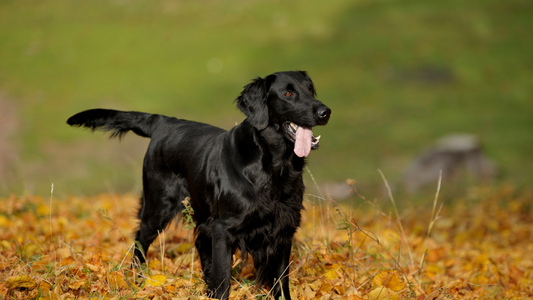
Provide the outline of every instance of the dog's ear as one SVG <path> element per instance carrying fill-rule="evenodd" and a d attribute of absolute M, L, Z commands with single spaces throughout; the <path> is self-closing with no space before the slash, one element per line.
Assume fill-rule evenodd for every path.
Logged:
<path fill-rule="evenodd" d="M 270 87 L 276 76 L 274 75 L 270 75 L 263 79 L 259 77 L 249 84 L 245 86 L 239 97 L 235 99 L 238 108 L 247 116 L 250 123 L 257 129 L 261 130 L 267 127 L 269 122 L 269 115 L 267 101 L 268 94 Z"/>
<path fill-rule="evenodd" d="M 304 76 L 308 78 L 309 78 L 309 76 L 306 71 L 300 71 L 302 70 L 298 71 L 300 73 Z"/>

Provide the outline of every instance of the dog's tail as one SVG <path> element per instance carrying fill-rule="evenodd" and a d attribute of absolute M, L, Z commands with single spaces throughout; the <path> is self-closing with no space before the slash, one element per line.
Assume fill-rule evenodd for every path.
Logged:
<path fill-rule="evenodd" d="M 111 138 L 116 137 L 121 138 L 130 130 L 142 137 L 151 137 L 156 128 L 161 116 L 147 113 L 137 112 L 128 112 L 104 109 L 90 109 L 74 115 L 67 120 L 67 124 L 73 126 L 90 128 L 92 131 L 96 130 L 111 131 Z"/>

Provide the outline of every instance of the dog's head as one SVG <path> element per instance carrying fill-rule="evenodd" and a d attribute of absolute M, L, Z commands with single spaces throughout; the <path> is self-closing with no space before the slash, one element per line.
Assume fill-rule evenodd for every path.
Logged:
<path fill-rule="evenodd" d="M 245 113 L 250 123 L 260 131 L 271 125 L 278 131 L 282 131 L 287 140 L 294 143 L 294 153 L 301 157 L 307 156 L 311 150 L 318 149 L 320 137 L 313 136 L 311 128 L 318 125 L 326 125 L 330 117 L 331 110 L 315 98 L 316 91 L 312 81 L 306 72 L 300 71 L 293 72 L 280 72 L 272 74 L 264 78 L 257 78 L 251 83 L 245 86 L 244 90 L 236 100 L 238 108 Z"/>

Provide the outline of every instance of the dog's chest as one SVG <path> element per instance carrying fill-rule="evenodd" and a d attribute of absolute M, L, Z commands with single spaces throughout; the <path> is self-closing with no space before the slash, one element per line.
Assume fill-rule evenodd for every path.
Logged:
<path fill-rule="evenodd" d="M 237 232 L 243 242 L 250 248 L 263 247 L 273 242 L 282 239 L 291 239 L 299 226 L 301 222 L 301 212 L 303 208 L 301 197 L 296 197 L 292 198 L 287 198 L 282 201 L 270 200 L 271 202 L 264 205 L 256 207 L 240 218 Z"/>

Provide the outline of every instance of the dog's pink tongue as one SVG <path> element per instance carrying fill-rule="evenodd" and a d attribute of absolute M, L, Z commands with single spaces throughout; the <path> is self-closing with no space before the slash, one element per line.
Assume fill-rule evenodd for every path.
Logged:
<path fill-rule="evenodd" d="M 299 126 L 296 133 L 296 138 L 294 150 L 295 154 L 300 157 L 304 157 L 308 156 L 311 150 L 312 136 L 312 130 L 309 128 Z"/>

